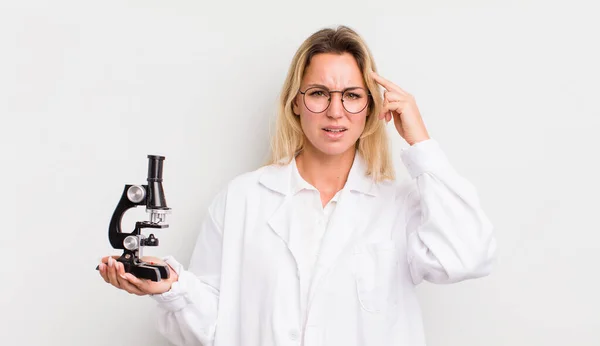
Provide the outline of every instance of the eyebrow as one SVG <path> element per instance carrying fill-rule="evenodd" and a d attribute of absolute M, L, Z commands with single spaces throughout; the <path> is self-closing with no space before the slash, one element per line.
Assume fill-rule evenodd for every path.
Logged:
<path fill-rule="evenodd" d="M 320 84 L 308 84 L 306 87 L 307 89 L 313 87 L 320 87 L 329 91 L 330 91 L 330 89 L 324 85 Z M 362 89 L 366 89 L 366 88 L 358 86 L 350 86 L 352 87 L 348 87 L 340 91 L 345 91 L 353 89 L 361 88 Z"/>

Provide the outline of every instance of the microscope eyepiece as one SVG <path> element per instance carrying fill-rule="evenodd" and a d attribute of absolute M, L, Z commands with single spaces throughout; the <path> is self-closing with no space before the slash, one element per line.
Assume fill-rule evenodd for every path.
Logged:
<path fill-rule="evenodd" d="M 149 162 L 148 163 L 148 178 L 147 176 L 148 181 L 155 181 L 162 182 L 162 178 L 163 162 L 165 158 L 164 156 L 148 155 Z"/>
<path fill-rule="evenodd" d="M 169 210 L 166 201 L 162 184 L 162 176 L 164 156 L 148 155 L 148 174 L 147 178 L 148 186 L 148 190 L 147 209 L 158 210 Z"/>

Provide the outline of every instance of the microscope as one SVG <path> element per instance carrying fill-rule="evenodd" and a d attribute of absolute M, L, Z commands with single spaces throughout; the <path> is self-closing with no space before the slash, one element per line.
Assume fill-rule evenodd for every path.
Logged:
<path fill-rule="evenodd" d="M 156 282 L 169 278 L 169 270 L 166 264 L 161 264 L 141 261 L 143 246 L 158 246 L 159 242 L 153 233 L 147 237 L 141 233 L 142 228 L 161 229 L 169 227 L 165 222 L 166 214 L 170 213 L 171 209 L 167 207 L 162 182 L 162 175 L 164 156 L 148 155 L 148 162 L 147 185 L 136 185 L 126 184 L 119 202 L 111 218 L 108 235 L 111 246 L 116 249 L 124 249 L 123 254 L 116 260 L 124 264 L 124 271 L 142 279 L 148 279 Z M 130 233 L 122 232 L 121 224 L 123 216 L 128 209 L 144 205 L 148 214 L 150 221 L 137 221 L 134 230 Z"/>

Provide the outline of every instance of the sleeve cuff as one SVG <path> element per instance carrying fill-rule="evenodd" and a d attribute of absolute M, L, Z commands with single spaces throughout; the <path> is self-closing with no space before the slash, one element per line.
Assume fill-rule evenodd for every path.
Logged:
<path fill-rule="evenodd" d="M 186 280 L 189 273 L 184 270 L 182 265 L 171 256 L 169 256 L 163 259 L 167 264 L 171 266 L 179 276 L 177 281 L 173 283 L 170 290 L 164 293 L 149 296 L 153 299 L 163 308 L 170 311 L 177 311 L 182 309 L 186 306 L 191 303 L 188 291 L 186 288 Z"/>
<path fill-rule="evenodd" d="M 413 179 L 426 172 L 435 172 L 436 170 L 443 169 L 449 165 L 447 157 L 436 140 L 431 138 L 426 140 L 416 143 L 409 147 L 402 150 L 400 156 L 408 172 Z"/>

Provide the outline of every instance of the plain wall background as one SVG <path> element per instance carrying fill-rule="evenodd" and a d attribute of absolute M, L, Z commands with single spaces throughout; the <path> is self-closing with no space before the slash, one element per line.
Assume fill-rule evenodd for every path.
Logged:
<path fill-rule="evenodd" d="M 0 124 L 2 203 L 0 310 L 0 345 L 166 345 L 153 326 L 155 303 L 148 298 L 133 296 L 106 285 L 94 269 L 101 256 L 121 253 L 109 246 L 107 235 L 109 221 L 125 183 L 145 184 L 148 153 L 165 155 L 164 184 L 168 204 L 173 208 L 168 229 L 154 232 L 162 245 L 144 250 L 146 255 L 173 255 L 187 264 L 206 205 L 229 178 L 258 167 L 267 157 L 269 128 L 281 84 L 295 50 L 308 35 L 321 28 L 344 24 L 355 28 L 369 43 L 382 75 L 414 94 L 432 137 L 440 141 L 455 167 L 477 186 L 484 207 L 497 229 L 498 259 L 494 274 L 484 279 L 447 286 L 424 284 L 419 288 L 429 346 L 572 345 L 600 345 L 599 212 L 598 149 L 600 69 L 598 5 L 593 1 L 368 1 L 220 2 L 216 1 L 4 1 L 0 9 Z M 148 217 L 140 208 L 127 214 L 124 228 L 130 232 L 134 221 Z M 407 145 L 389 124 L 395 154 Z M 398 156 L 394 156 L 400 179 L 407 176 Z"/>

